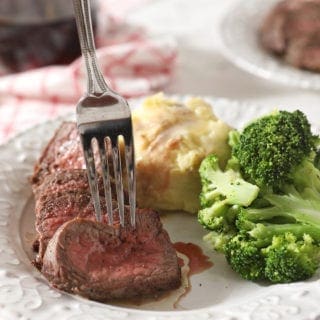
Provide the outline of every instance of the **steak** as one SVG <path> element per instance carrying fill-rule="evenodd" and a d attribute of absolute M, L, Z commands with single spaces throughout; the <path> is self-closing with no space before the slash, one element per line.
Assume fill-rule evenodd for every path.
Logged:
<path fill-rule="evenodd" d="M 64 123 L 57 131 L 46 147 L 35 167 L 34 174 L 31 180 L 36 203 L 35 208 L 35 224 L 38 237 L 34 245 L 37 255 L 34 263 L 47 279 L 53 287 L 99 301 L 147 296 L 157 296 L 165 291 L 177 288 L 181 283 L 181 273 L 176 252 L 166 231 L 164 230 L 158 213 L 150 209 L 136 209 L 136 228 L 128 227 L 120 227 L 118 209 L 113 210 L 114 225 L 109 227 L 107 214 L 104 214 L 101 222 L 95 221 L 95 214 L 90 192 L 79 141 L 76 134 L 76 127 L 74 123 Z M 102 179 L 98 176 L 98 184 L 102 210 L 106 213 L 106 206 Z M 125 204 L 125 218 L 129 226 L 130 213 L 129 206 Z M 112 207 L 116 208 L 115 199 Z M 125 203 L 128 197 L 125 193 Z"/>
<path fill-rule="evenodd" d="M 38 240 L 39 244 L 38 255 L 36 260 L 38 265 L 40 265 L 48 242 L 60 226 L 64 223 L 74 218 L 85 218 L 93 220 L 95 219 L 93 203 L 92 204 L 86 172 L 85 170 L 78 169 L 66 171 L 66 170 L 54 172 L 45 176 L 42 183 L 35 190 L 36 206 L 35 204 L 36 220 L 35 224 L 38 235 Z M 99 182 L 99 186 L 101 205 L 102 210 L 106 213 L 106 208 L 102 180 L 100 177 Z M 125 202 L 127 201 L 127 197 L 125 197 Z"/>
<path fill-rule="evenodd" d="M 91 201 L 91 195 L 87 192 L 79 191 L 75 189 L 64 192 L 49 193 L 41 195 L 40 193 L 35 207 L 36 213 L 36 220 L 35 225 L 38 233 L 39 249 L 37 258 L 37 262 L 40 263 L 46 249 L 47 243 L 61 225 L 67 221 L 77 217 L 85 217 L 93 219 L 94 217 L 93 213 L 94 213 L 93 205 Z"/>
<path fill-rule="evenodd" d="M 34 188 L 41 184 L 45 176 L 55 171 L 79 169 L 85 169 L 84 159 L 79 138 L 77 131 L 76 124 L 73 122 L 63 122 L 61 126 L 56 131 L 51 139 L 43 151 L 39 159 L 35 165 L 34 172 L 31 181 Z"/>
<path fill-rule="evenodd" d="M 316 71 L 320 71 L 320 0 L 284 0 L 277 4 L 268 14 L 264 20 L 260 32 L 260 39 L 263 47 L 269 51 L 281 57 L 290 64 L 296 67 Z"/>
<path fill-rule="evenodd" d="M 168 235 L 162 228 L 158 215 L 154 211 L 147 209 L 138 209 L 136 230 L 121 228 L 117 229 L 110 227 L 106 224 L 82 219 L 74 219 L 63 224 L 57 231 L 49 242 L 43 261 L 42 273 L 46 276 L 54 287 L 72 293 L 78 294 L 91 299 L 102 301 L 121 298 L 131 298 L 145 296 L 157 296 L 166 290 L 178 288 L 180 284 L 180 269 L 178 265 L 176 253 L 170 242 Z"/>

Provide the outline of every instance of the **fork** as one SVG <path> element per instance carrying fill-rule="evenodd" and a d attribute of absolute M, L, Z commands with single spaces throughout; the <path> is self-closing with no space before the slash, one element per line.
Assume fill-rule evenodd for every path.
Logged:
<path fill-rule="evenodd" d="M 121 226 L 125 226 L 125 220 L 124 193 L 120 146 L 121 142 L 120 136 L 124 143 L 124 155 L 127 174 L 130 212 L 130 224 L 135 227 L 136 192 L 135 175 L 134 145 L 132 127 L 131 112 L 127 101 L 121 96 L 109 88 L 98 65 L 95 49 L 94 38 L 92 28 L 90 4 L 89 0 L 73 0 L 75 14 L 78 33 L 82 55 L 85 62 L 87 78 L 87 92 L 79 101 L 76 108 L 77 124 L 85 159 L 90 190 L 92 196 L 97 222 L 102 220 L 102 212 L 98 184 L 98 179 L 97 175 L 100 169 L 102 174 L 108 219 L 109 224 L 113 225 L 113 212 L 111 178 L 111 165 L 113 165 L 119 216 Z M 98 152 L 94 152 L 94 145 L 98 146 Z M 112 161 L 108 155 L 111 155 Z"/>

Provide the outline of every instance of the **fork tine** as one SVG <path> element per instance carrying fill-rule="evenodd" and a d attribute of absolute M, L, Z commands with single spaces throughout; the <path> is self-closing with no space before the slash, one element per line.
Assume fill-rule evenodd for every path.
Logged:
<path fill-rule="evenodd" d="M 134 146 L 133 139 L 132 135 L 126 139 L 125 140 L 125 155 L 126 165 L 128 177 L 128 191 L 129 195 L 130 213 L 131 224 L 134 228 L 135 227 L 135 223 L 136 197 L 136 191 L 135 170 L 135 163 Z"/>
<path fill-rule="evenodd" d="M 108 160 L 106 153 L 107 148 L 106 147 L 106 141 L 102 138 L 98 138 L 97 140 L 99 148 L 99 152 L 100 156 L 103 182 L 104 187 L 104 191 L 106 203 L 108 218 L 108 223 L 109 225 L 113 225 L 113 216 L 112 197 L 112 193 L 110 179 L 110 172 Z"/>
<path fill-rule="evenodd" d="M 121 157 L 118 136 L 114 136 L 116 137 L 110 138 L 112 147 L 112 155 L 113 161 L 116 189 L 118 206 L 120 221 L 121 226 L 124 226 L 124 206 L 123 185 L 122 178 Z"/>
<path fill-rule="evenodd" d="M 85 139 L 82 134 L 81 137 L 83 148 L 85 161 L 87 169 L 87 173 L 90 190 L 92 195 L 94 208 L 97 221 L 101 222 L 101 210 L 99 193 L 97 180 L 97 176 L 95 166 L 94 155 L 92 147 L 92 142 L 91 138 L 89 139 Z"/>

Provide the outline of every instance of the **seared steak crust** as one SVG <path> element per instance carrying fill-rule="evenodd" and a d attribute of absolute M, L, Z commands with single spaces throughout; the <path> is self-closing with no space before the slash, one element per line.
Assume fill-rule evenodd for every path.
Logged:
<path fill-rule="evenodd" d="M 43 151 L 39 159 L 35 165 L 34 173 L 31 179 L 33 187 L 36 187 L 42 183 L 45 176 L 53 172 L 63 170 L 83 169 L 85 168 L 83 155 L 79 137 L 77 131 L 76 124 L 73 122 L 64 122 L 57 130 Z"/>

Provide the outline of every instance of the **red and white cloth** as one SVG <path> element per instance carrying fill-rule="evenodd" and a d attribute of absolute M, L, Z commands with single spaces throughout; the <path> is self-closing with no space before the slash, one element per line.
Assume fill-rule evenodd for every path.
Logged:
<path fill-rule="evenodd" d="M 99 34 L 97 55 L 104 74 L 110 86 L 115 90 L 128 98 L 140 96 L 163 89 L 170 80 L 173 71 L 177 53 L 175 42 L 171 39 L 155 39 L 148 36 L 146 31 L 136 27 L 132 27 L 126 24 L 125 14 L 134 6 L 139 5 L 148 0 L 103 0 L 99 9 Z M 0 77 L 0 143 L 4 142 L 17 133 L 35 124 L 55 117 L 75 109 L 75 104 L 84 93 L 86 89 L 86 83 L 84 66 L 80 57 L 69 66 L 50 66 L 20 73 Z"/>

